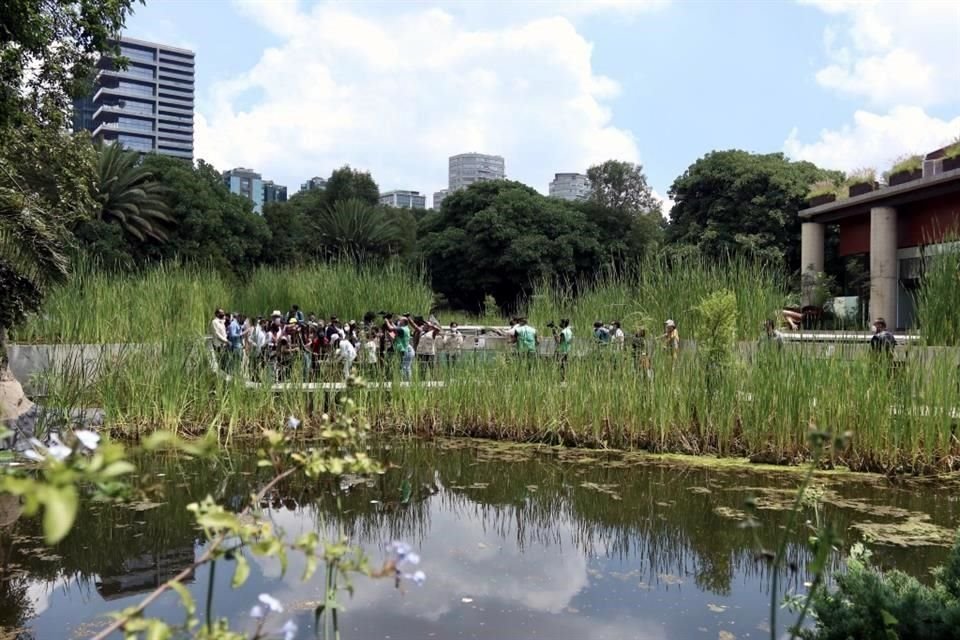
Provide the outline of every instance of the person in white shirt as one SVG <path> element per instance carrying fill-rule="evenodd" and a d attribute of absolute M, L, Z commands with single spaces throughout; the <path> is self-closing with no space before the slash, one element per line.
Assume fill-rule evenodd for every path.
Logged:
<path fill-rule="evenodd" d="M 364 363 L 371 371 L 375 370 L 379 360 L 379 343 L 378 336 L 376 331 L 370 331 L 367 335 L 367 339 L 364 343 L 363 347 L 364 353 Z"/>
<path fill-rule="evenodd" d="M 625 347 L 625 335 L 622 329 L 620 321 L 612 322 L 613 331 L 612 332 L 612 340 L 614 348 L 619 351 L 623 351 Z"/>
<path fill-rule="evenodd" d="M 439 332 L 438 328 L 434 327 L 429 327 L 421 334 L 417 351 L 417 357 L 421 365 L 421 369 L 425 373 L 433 368 L 436 360 L 436 349 Z"/>
<path fill-rule="evenodd" d="M 464 339 L 462 334 L 459 330 L 457 322 L 451 322 L 448 329 L 444 334 L 442 340 L 443 350 L 446 355 L 446 362 L 451 366 L 455 365 L 462 349 Z"/>
<path fill-rule="evenodd" d="M 337 358 L 343 362 L 343 369 L 344 379 L 349 378 L 352 366 L 357 356 L 357 350 L 351 341 L 347 339 L 342 339 L 338 341 L 337 354 Z"/>
<path fill-rule="evenodd" d="M 229 343 L 225 321 L 226 315 L 223 309 L 219 308 L 215 310 L 214 318 L 211 320 L 210 329 L 211 343 L 215 351 L 217 359 L 218 365 L 221 369 L 226 368 Z"/>

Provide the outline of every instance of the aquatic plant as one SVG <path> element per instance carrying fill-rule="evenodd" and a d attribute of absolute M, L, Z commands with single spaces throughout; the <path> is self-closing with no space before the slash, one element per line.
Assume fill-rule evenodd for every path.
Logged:
<path fill-rule="evenodd" d="M 822 591 L 813 596 L 812 609 L 816 623 L 814 628 L 801 631 L 800 637 L 810 640 L 842 640 L 848 638 L 910 638 L 918 640 L 931 640 L 956 637 L 960 624 L 960 535 L 956 540 L 946 564 L 934 572 L 935 584 L 931 587 L 900 571 L 882 571 L 870 565 L 870 552 L 861 545 L 854 545 L 847 560 L 847 571 L 836 576 L 836 590 Z"/>
<path fill-rule="evenodd" d="M 217 503 L 211 496 L 186 506 L 208 542 L 196 560 L 144 597 L 140 603 L 114 615 L 112 621 L 92 637 L 103 640 L 118 630 L 131 637 L 166 638 L 186 634 L 207 640 L 235 640 L 247 636 L 231 631 L 229 620 L 213 618 L 212 605 L 217 563 L 229 562 L 235 565 L 231 585 L 235 589 L 246 583 L 250 570 L 247 554 L 278 559 L 284 567 L 288 550 L 304 554 L 306 568 L 302 580 L 308 580 L 322 561 L 326 572 L 326 589 L 323 603 L 316 608 L 315 619 L 324 621 L 325 637 L 338 637 L 337 611 L 341 582 L 353 573 L 389 578 L 422 584 L 426 576 L 422 570 L 409 571 L 421 560 L 407 544 L 395 543 L 381 569 L 371 569 L 364 555 L 350 546 L 344 536 L 325 542 L 312 530 L 292 540 L 261 510 L 261 503 L 270 491 L 296 475 L 313 482 L 324 476 L 365 475 L 379 472 L 381 468 L 365 451 L 369 425 L 351 397 L 342 397 L 335 420 L 325 415 L 320 439 L 309 446 L 295 439 L 294 420 L 287 420 L 288 429 L 264 431 L 258 466 L 271 469 L 272 475 L 238 512 Z M 73 526 L 78 509 L 80 487 L 92 485 L 95 497 L 122 500 L 132 497 L 132 487 L 123 480 L 136 471 L 120 444 L 111 442 L 101 445 L 98 433 L 80 430 L 73 433 L 68 446 L 58 439 L 48 447 L 37 441 L 28 459 L 38 463 L 37 469 L 6 466 L 0 472 L 0 492 L 23 498 L 25 515 L 34 515 L 43 507 L 43 528 L 48 545 L 62 541 Z M 198 442 L 184 441 L 169 431 L 156 431 L 141 444 L 145 452 L 171 448 L 187 455 L 210 455 L 212 438 Z M 147 607 L 169 590 L 178 595 L 187 620 L 177 627 L 164 620 L 143 616 Z M 284 612 L 283 604 L 268 594 L 261 594 L 250 613 L 258 621 L 254 638 L 266 637 L 269 614 Z M 202 622 L 196 602 L 184 584 L 199 566 L 209 565 L 206 603 Z M 297 633 L 296 623 L 288 620 L 276 633 L 289 640 Z M 351 379 L 352 387 L 362 387 L 363 381 Z"/>

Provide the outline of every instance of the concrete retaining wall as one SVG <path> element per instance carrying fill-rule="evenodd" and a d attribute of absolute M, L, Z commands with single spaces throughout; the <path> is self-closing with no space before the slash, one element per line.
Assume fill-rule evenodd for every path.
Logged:
<path fill-rule="evenodd" d="M 10 368 L 28 395 L 44 395 L 47 389 L 42 375 L 50 371 L 72 370 L 78 373 L 88 382 L 96 380 L 106 366 L 132 351 L 142 350 L 147 345 L 139 344 L 22 344 L 14 343 L 8 345 L 7 352 Z"/>

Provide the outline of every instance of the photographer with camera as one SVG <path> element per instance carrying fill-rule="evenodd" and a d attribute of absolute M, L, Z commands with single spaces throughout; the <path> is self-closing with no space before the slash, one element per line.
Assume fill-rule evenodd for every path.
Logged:
<path fill-rule="evenodd" d="M 551 329 L 556 346 L 555 354 L 561 375 L 561 380 L 565 381 L 566 377 L 566 371 L 569 355 L 572 349 L 573 334 L 569 319 L 561 319 L 559 328 L 551 321 L 546 326 Z"/>

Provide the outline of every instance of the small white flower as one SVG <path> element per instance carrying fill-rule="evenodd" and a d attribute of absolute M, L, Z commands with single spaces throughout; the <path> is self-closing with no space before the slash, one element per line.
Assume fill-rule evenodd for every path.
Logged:
<path fill-rule="evenodd" d="M 82 429 L 74 432 L 74 434 L 84 447 L 92 451 L 98 447 L 101 437 L 99 434 L 90 430 Z"/>
<path fill-rule="evenodd" d="M 403 560 L 412 550 L 411 546 L 405 542 L 393 541 L 388 548 L 391 553 L 395 556 L 398 562 Z"/>
<path fill-rule="evenodd" d="M 403 578 L 409 580 L 413 582 L 418 586 L 422 586 L 426 579 L 426 575 L 422 570 L 418 570 L 412 574 L 403 574 Z"/>
<path fill-rule="evenodd" d="M 25 457 L 36 462 L 41 462 L 45 460 L 45 457 L 35 450 L 26 450 L 21 454 Z"/>
<path fill-rule="evenodd" d="M 298 630 L 298 626 L 296 624 L 293 620 L 288 620 L 281 629 L 284 635 L 284 640 L 293 640 Z"/>
<path fill-rule="evenodd" d="M 258 600 L 269 608 L 270 611 L 277 613 L 282 613 L 284 609 L 281 602 L 268 594 L 264 593 L 259 595 Z"/>
<path fill-rule="evenodd" d="M 250 613 L 250 617 L 256 619 L 262 619 L 264 616 L 264 611 L 262 607 L 258 605 L 256 605 L 251 608 Z"/>
<path fill-rule="evenodd" d="M 295 430 L 301 425 L 301 420 L 296 418 L 290 415 L 287 420 L 286 426 L 290 429 Z"/>
<path fill-rule="evenodd" d="M 56 444 L 48 448 L 49 456 L 59 461 L 63 461 L 72 453 L 72 449 L 62 444 Z"/>

